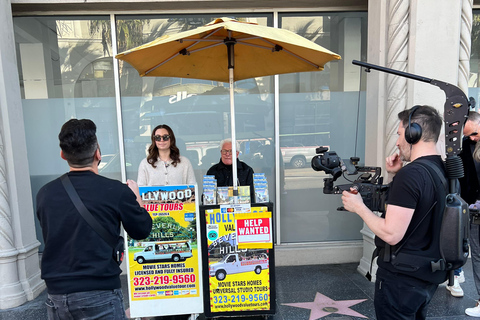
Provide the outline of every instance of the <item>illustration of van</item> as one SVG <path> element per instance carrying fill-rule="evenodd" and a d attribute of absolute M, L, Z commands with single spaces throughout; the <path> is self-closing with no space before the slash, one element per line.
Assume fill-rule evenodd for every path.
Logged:
<path fill-rule="evenodd" d="M 192 257 L 192 249 L 189 241 L 167 241 L 163 242 L 157 242 L 150 244 L 145 247 L 143 251 L 134 254 L 134 261 L 140 264 L 153 262 L 157 260 L 165 260 L 167 259 L 176 262 Z"/>
<path fill-rule="evenodd" d="M 236 254 L 229 254 L 223 257 L 223 258 L 220 262 L 214 263 L 209 266 L 209 274 L 211 277 L 215 276 L 218 281 L 223 281 L 226 277 L 227 274 L 233 274 L 253 271 L 257 274 L 261 273 L 263 269 L 268 269 L 269 263 L 267 254 L 263 253 L 258 255 L 248 256 L 241 256 L 235 253 Z"/>

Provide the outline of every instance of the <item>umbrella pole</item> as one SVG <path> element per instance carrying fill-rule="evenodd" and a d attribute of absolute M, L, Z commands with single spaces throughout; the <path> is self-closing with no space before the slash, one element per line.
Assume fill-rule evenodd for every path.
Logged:
<path fill-rule="evenodd" d="M 238 187 L 237 172 L 237 160 L 236 155 L 238 150 L 236 150 L 236 138 L 235 115 L 234 96 L 233 79 L 233 75 L 234 71 L 233 68 L 229 68 L 230 86 L 230 101 L 231 123 L 231 128 L 232 150 L 232 162 L 233 182 L 234 196 L 238 195 L 237 185 Z"/>
<path fill-rule="evenodd" d="M 235 116 L 234 95 L 234 46 L 236 42 L 235 40 L 229 37 L 231 41 L 225 41 L 227 47 L 229 76 L 230 98 L 231 125 L 232 152 L 232 162 L 233 184 L 233 190 L 234 202 L 237 203 L 238 196 L 237 163 L 236 136 Z"/>

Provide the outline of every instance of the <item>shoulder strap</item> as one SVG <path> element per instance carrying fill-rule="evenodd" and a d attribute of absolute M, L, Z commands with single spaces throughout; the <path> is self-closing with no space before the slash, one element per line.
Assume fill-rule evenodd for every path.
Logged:
<path fill-rule="evenodd" d="M 420 159 L 414 162 L 424 168 L 433 183 L 434 189 L 437 194 L 437 186 L 435 180 L 430 172 L 429 167 L 436 172 L 438 177 L 444 186 L 445 190 L 445 197 L 448 193 L 448 186 L 446 180 L 440 170 L 437 166 L 432 164 L 428 161 L 424 161 Z M 438 202 L 438 199 L 437 199 L 418 223 L 412 231 L 407 237 L 401 246 L 396 249 L 394 253 L 396 255 L 403 247 L 406 243 L 409 238 L 410 238 L 432 210 Z M 386 246 L 390 246 L 387 243 Z"/>
<path fill-rule="evenodd" d="M 424 164 L 427 168 L 428 167 L 434 171 L 435 172 L 442 183 L 448 195 L 448 184 L 446 179 L 445 178 L 444 174 L 440 171 L 439 167 L 433 164 L 429 161 L 425 161 L 421 159 L 419 159 L 418 158 L 417 163 L 423 166 Z M 429 170 L 426 171 L 430 174 Z M 432 181 L 434 181 L 432 176 Z"/>
<path fill-rule="evenodd" d="M 106 229 L 99 223 L 85 206 L 83 202 L 80 198 L 76 190 L 72 184 L 67 174 L 65 174 L 60 177 L 60 179 L 67 193 L 78 211 L 84 219 L 96 232 L 105 242 L 115 249 L 117 241 L 112 235 L 108 233 Z"/>

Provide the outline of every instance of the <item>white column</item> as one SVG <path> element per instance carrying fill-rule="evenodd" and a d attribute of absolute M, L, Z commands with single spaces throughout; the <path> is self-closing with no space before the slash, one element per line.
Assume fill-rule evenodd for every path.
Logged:
<path fill-rule="evenodd" d="M 471 39 L 472 26 L 473 20 L 473 14 L 472 10 L 473 6 L 473 0 L 462 0 L 462 5 L 460 31 L 459 63 L 458 76 L 458 87 L 464 91 L 468 95 L 468 82 L 470 70 Z"/>
<path fill-rule="evenodd" d="M 411 33 L 409 41 L 409 54 L 408 72 L 458 85 L 460 65 L 460 39 L 462 20 L 462 1 L 434 0 L 418 0 L 412 1 L 411 10 Z M 436 87 L 417 81 L 408 81 L 408 102 L 409 106 L 417 104 L 427 104 L 433 106 L 443 115 L 445 99 L 445 93 Z M 438 152 L 445 155 L 445 142 L 443 129 L 437 145 Z"/>
<path fill-rule="evenodd" d="M 39 243 L 36 238 L 26 147 L 18 73 L 16 61 L 11 4 L 9 0 L 0 2 L 0 42 L 2 46 L 0 53 L 0 310 L 15 307 L 38 296 L 45 288 L 44 282 L 40 278 L 38 251 Z"/>
<path fill-rule="evenodd" d="M 384 147 L 385 139 L 386 89 L 386 82 L 387 74 L 380 72 L 373 71 L 367 75 L 366 110 L 366 118 L 368 122 L 366 129 L 365 164 L 369 166 L 378 166 L 383 167 L 385 155 Z M 367 62 L 382 66 L 386 66 L 387 57 L 385 53 L 387 45 L 388 19 L 388 1 L 382 0 L 370 0 L 368 10 L 368 37 Z M 363 236 L 363 255 L 357 269 L 360 273 L 364 275 L 369 271 L 371 263 L 371 258 L 375 247 L 373 242 L 374 234 L 365 224 L 361 232 Z M 375 275 L 376 269 L 376 264 L 372 269 L 372 275 Z"/>

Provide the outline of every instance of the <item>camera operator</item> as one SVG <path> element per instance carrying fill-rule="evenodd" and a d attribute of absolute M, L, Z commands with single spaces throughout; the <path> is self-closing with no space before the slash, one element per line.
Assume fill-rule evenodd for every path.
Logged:
<path fill-rule="evenodd" d="M 432 214 L 427 214 L 437 199 L 434 184 L 425 168 L 415 161 L 420 158 L 438 167 L 445 176 L 445 170 L 443 162 L 436 150 L 436 145 L 443 121 L 437 110 L 429 106 L 415 106 L 409 110 L 405 110 L 397 114 L 400 122 L 397 132 L 398 138 L 396 145 L 400 152 L 386 158 L 386 170 L 391 175 L 395 175 L 391 184 L 387 200 L 386 212 L 380 217 L 367 208 L 359 194 L 355 193 L 353 189 L 342 192 L 342 199 L 345 209 L 358 214 L 376 235 L 375 243 L 379 252 L 376 278 L 374 302 L 377 319 L 426 319 L 427 307 L 437 288 L 438 284 L 425 281 L 414 276 L 409 271 L 397 270 L 390 262 L 390 254 L 385 252 L 391 247 L 404 244 L 403 248 L 419 252 L 431 242 L 434 237 L 432 233 Z M 403 161 L 412 162 L 403 167 Z"/>

